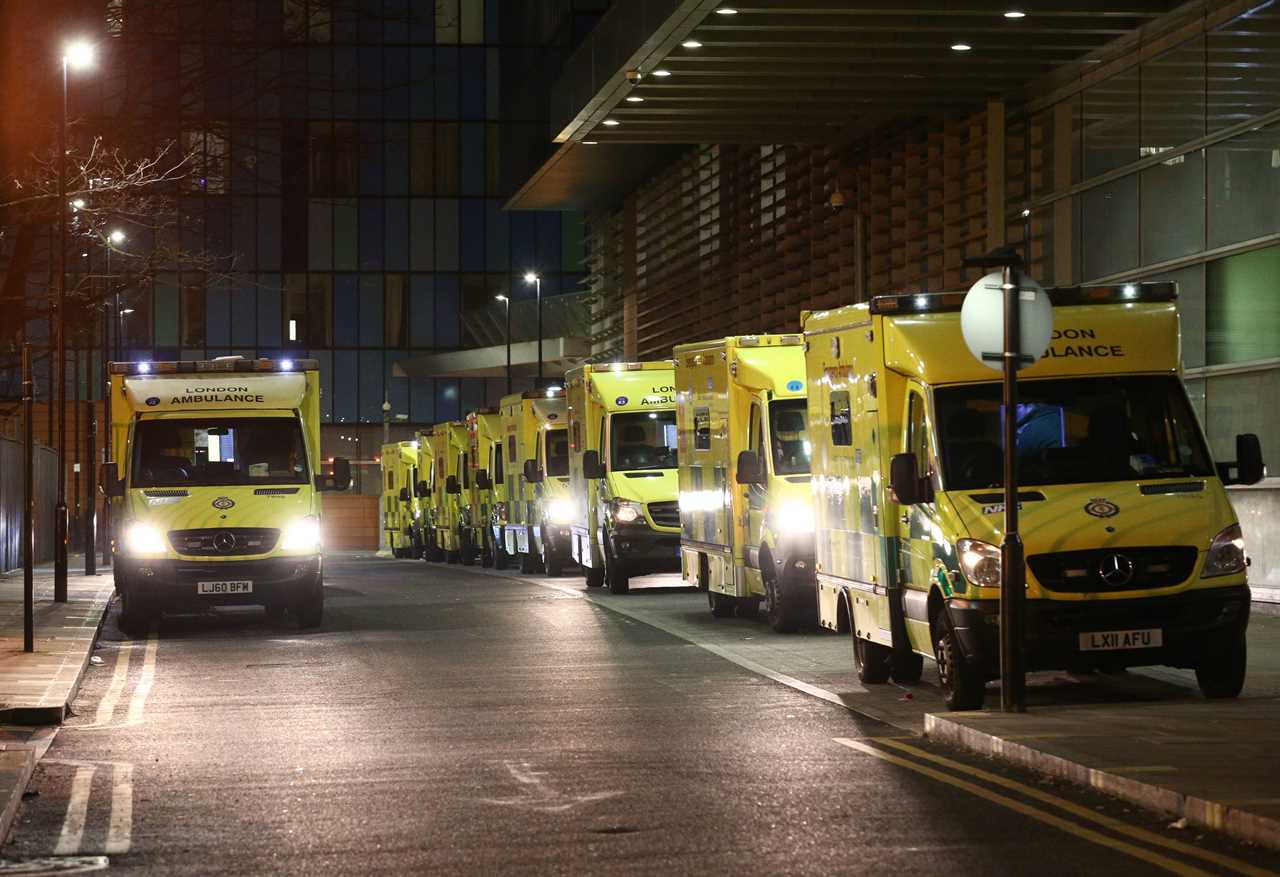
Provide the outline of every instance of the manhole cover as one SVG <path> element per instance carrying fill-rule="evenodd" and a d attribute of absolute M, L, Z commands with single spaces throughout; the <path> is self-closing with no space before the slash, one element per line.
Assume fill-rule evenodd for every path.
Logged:
<path fill-rule="evenodd" d="M 107 869 L 110 863 L 106 856 L 56 856 L 21 860 L 0 860 L 0 875 L 7 877 L 11 875 L 25 875 L 31 877 L 38 875 L 53 875 L 82 873 Z"/>

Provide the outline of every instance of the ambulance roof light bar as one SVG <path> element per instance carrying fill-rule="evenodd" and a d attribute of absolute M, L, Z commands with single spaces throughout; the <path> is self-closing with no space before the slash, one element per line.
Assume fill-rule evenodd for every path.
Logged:
<path fill-rule="evenodd" d="M 1058 287 L 1046 289 L 1052 303 L 1056 307 L 1108 304 L 1171 302 L 1177 300 L 1177 283 L 1169 281 L 1107 285 Z M 939 293 L 912 293 L 877 296 L 871 299 L 870 310 L 872 314 L 899 315 L 956 312 L 960 310 L 967 292 L 943 292 Z"/>
<path fill-rule="evenodd" d="M 318 359 L 284 359 L 276 360 L 264 358 L 252 359 L 235 356 L 198 361 L 194 360 L 166 361 L 110 362 L 109 373 L 123 375 L 218 373 L 281 372 L 299 372 L 319 369 Z"/>

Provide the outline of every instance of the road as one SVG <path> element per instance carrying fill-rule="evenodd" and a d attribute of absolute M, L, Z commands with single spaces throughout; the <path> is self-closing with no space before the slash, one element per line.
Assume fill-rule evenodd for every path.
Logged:
<path fill-rule="evenodd" d="M 1280 856 L 1192 832 L 1169 830 L 1159 816 L 952 751 L 762 675 L 700 643 L 697 631 L 714 623 L 692 595 L 663 591 L 584 599 L 581 578 L 539 579 L 411 561 L 348 557 L 328 562 L 325 625 L 315 632 L 271 624 L 254 609 L 164 619 L 146 640 L 120 634 L 113 610 L 72 721 L 60 732 L 39 767 L 5 858 L 105 854 L 112 872 L 158 874 L 347 873 L 777 873 L 944 874 L 1254 873 L 1280 869 Z M 678 602 L 683 628 L 660 629 L 633 616 L 634 606 Z M 790 640 L 828 649 L 830 636 L 814 632 Z"/>

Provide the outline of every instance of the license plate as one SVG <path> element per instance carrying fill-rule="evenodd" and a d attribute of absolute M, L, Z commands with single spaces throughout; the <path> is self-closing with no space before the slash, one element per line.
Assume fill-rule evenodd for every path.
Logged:
<path fill-rule="evenodd" d="M 253 592 L 253 581 L 222 581 L 216 582 L 202 581 L 197 584 L 199 595 L 223 595 L 246 594 Z"/>
<path fill-rule="evenodd" d="M 1079 634 L 1079 648 L 1083 651 L 1100 651 L 1157 648 L 1162 647 L 1162 629 L 1157 628 L 1083 633 Z"/>

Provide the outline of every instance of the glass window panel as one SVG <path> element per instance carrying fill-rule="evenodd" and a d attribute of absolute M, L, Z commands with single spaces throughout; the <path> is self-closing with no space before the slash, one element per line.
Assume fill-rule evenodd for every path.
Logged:
<path fill-rule="evenodd" d="M 333 211 L 331 201 L 312 199 L 309 204 L 308 245 L 310 270 L 327 270 L 333 268 Z"/>
<path fill-rule="evenodd" d="M 356 199 L 339 199 L 334 202 L 334 267 L 339 270 L 353 270 L 357 268 L 358 216 Z"/>
<path fill-rule="evenodd" d="M 1202 150 L 1173 158 L 1141 172 L 1142 258 L 1144 264 L 1159 262 L 1204 250 L 1204 217 L 1205 213 L 1204 158 Z"/>
<path fill-rule="evenodd" d="M 307 322 L 307 295 L 306 274 L 290 274 L 285 277 L 284 291 L 281 300 L 282 305 L 281 322 L 283 332 L 278 341 L 282 346 L 296 348 L 306 344 Z"/>
<path fill-rule="evenodd" d="M 487 270 L 505 272 L 510 270 L 508 213 L 502 209 L 502 201 L 488 198 L 485 202 L 486 254 Z"/>
<path fill-rule="evenodd" d="M 382 404 L 384 400 L 384 353 L 380 350 L 366 350 L 359 353 L 359 417 L 361 422 L 374 423 L 382 423 Z"/>
<path fill-rule="evenodd" d="M 458 271 L 459 257 L 459 208 L 457 199 L 437 199 L 435 214 L 435 265 L 438 270 L 447 271 Z"/>
<path fill-rule="evenodd" d="M 334 83 L 332 71 L 332 53 L 329 47 L 312 46 L 308 52 L 308 83 Z M 309 105 L 309 115 L 313 118 L 324 118 L 332 115 L 333 103 L 332 96 L 336 88 L 319 88 L 311 87 L 306 89 Z"/>
<path fill-rule="evenodd" d="M 501 115 L 500 64 L 500 50 L 491 48 L 486 51 L 487 62 L 486 81 L 486 107 L 485 118 L 493 120 L 498 119 Z M 491 42 L 497 42 L 496 38 Z"/>
<path fill-rule="evenodd" d="M 320 398 L 319 403 L 321 422 L 332 422 L 333 380 L 332 351 L 324 350 L 310 350 L 307 355 L 317 361 L 320 387 Z"/>
<path fill-rule="evenodd" d="M 435 414 L 436 412 L 437 422 L 460 419 L 461 415 L 461 404 L 459 383 L 455 380 L 436 380 Z"/>
<path fill-rule="evenodd" d="M 1139 121 L 1140 81 L 1139 70 L 1135 70 L 1105 79 L 1085 91 L 1083 100 L 1084 124 L 1084 160 L 1085 180 L 1135 161 L 1139 158 Z"/>
<path fill-rule="evenodd" d="M 487 381 L 482 378 L 471 378 L 461 380 L 462 411 L 472 411 L 485 406 L 487 402 Z"/>
<path fill-rule="evenodd" d="M 502 182 L 503 170 L 501 163 L 501 154 L 502 131 L 501 126 L 492 123 L 487 125 L 486 150 L 486 194 L 493 196 L 502 194 L 505 189 Z"/>
<path fill-rule="evenodd" d="M 230 290 L 230 320 L 231 330 L 230 345 L 253 347 L 257 342 L 257 324 L 255 319 L 257 312 L 257 288 L 252 277 L 249 277 Z"/>
<path fill-rule="evenodd" d="M 1280 333 L 1275 330 L 1280 324 L 1280 295 L 1276 294 L 1275 278 L 1280 277 L 1280 247 L 1272 247 L 1208 262 L 1206 280 L 1206 321 L 1207 365 L 1238 363 L 1280 357 Z"/>
<path fill-rule="evenodd" d="M 155 285 L 154 320 L 154 342 L 156 346 L 177 347 L 179 332 L 179 287 L 177 275 L 166 273 L 157 274 Z"/>
<path fill-rule="evenodd" d="M 281 319 L 281 275 L 260 275 L 257 300 L 258 345 L 263 347 L 277 345 L 282 336 Z"/>
<path fill-rule="evenodd" d="M 435 323 L 433 278 L 429 275 L 413 275 L 411 281 L 411 299 L 409 308 L 411 323 L 409 344 L 415 348 L 426 348 L 433 347 L 435 343 Z"/>
<path fill-rule="evenodd" d="M 412 7 L 424 5 L 410 0 L 383 0 L 384 5 L 383 18 L 384 23 L 383 37 L 386 42 L 404 43 L 409 39 L 410 29 L 409 25 Z"/>
<path fill-rule="evenodd" d="M 411 268 L 416 271 L 428 271 L 434 269 L 435 245 L 435 232 L 434 201 L 430 199 L 411 199 Z"/>
<path fill-rule="evenodd" d="M 236 264 L 239 270 L 250 270 L 256 266 L 257 246 L 257 236 L 256 221 L 257 205 L 255 198 L 236 197 L 232 199 L 231 218 L 231 227 L 232 233 L 231 252 L 236 258 Z"/>
<path fill-rule="evenodd" d="M 458 195 L 460 182 L 459 127 L 456 123 L 441 123 L 436 125 L 435 136 L 435 171 L 434 190 L 437 195 Z"/>
<path fill-rule="evenodd" d="M 383 118 L 382 95 L 383 91 L 382 52 L 378 47 L 363 47 L 358 50 L 360 75 L 359 86 L 359 114 L 362 119 L 375 120 Z M 370 19 L 375 16 L 365 16 Z"/>
<path fill-rule="evenodd" d="M 458 42 L 460 37 L 459 0 L 435 0 L 435 42 L 441 44 L 454 44 Z"/>
<path fill-rule="evenodd" d="M 511 263 L 513 270 L 520 272 L 532 269 L 536 263 L 536 214 L 529 211 L 514 211 L 509 213 L 510 223 L 510 245 Z"/>
<path fill-rule="evenodd" d="M 205 279 L 203 275 L 184 275 L 182 279 L 181 324 L 180 343 L 186 347 L 201 348 L 206 344 L 206 325 L 207 309 L 205 291 Z"/>
<path fill-rule="evenodd" d="M 403 195 L 409 193 L 410 176 L 409 159 L 409 126 L 405 124 L 389 124 L 385 126 L 386 140 L 384 176 L 387 195 Z"/>
<path fill-rule="evenodd" d="M 384 356 L 384 381 L 388 391 L 388 399 L 392 407 L 391 415 L 393 424 L 399 422 L 398 415 L 402 415 L 408 420 L 411 416 L 408 379 L 403 377 L 396 377 L 394 373 L 396 363 L 405 357 L 403 352 L 387 350 Z"/>
<path fill-rule="evenodd" d="M 359 279 L 354 275 L 338 275 L 335 280 L 334 291 L 334 344 L 339 347 L 356 347 L 359 342 Z"/>
<path fill-rule="evenodd" d="M 1182 359 L 1185 368 L 1197 368 L 1205 365 L 1205 266 L 1201 264 L 1174 271 L 1142 278 L 1154 281 L 1172 281 L 1178 284 L 1177 308 L 1180 314 Z"/>
<path fill-rule="evenodd" d="M 570 211 L 561 214 L 561 243 L 560 266 L 563 271 L 573 273 L 582 272 L 585 255 L 585 241 L 586 237 L 585 216 L 581 211 Z"/>
<path fill-rule="evenodd" d="M 460 114 L 462 118 L 473 120 L 481 120 L 486 117 L 487 107 L 487 92 L 485 84 L 485 77 L 487 66 L 486 50 L 478 48 L 464 48 L 458 51 L 461 68 L 460 83 Z"/>
<path fill-rule="evenodd" d="M 1280 231 L 1280 125 L 1259 130 L 1249 131 L 1208 149 L 1209 194 L 1209 248 L 1247 240 Z"/>
<path fill-rule="evenodd" d="M 1214 131 L 1251 119 L 1280 107 L 1280 77 L 1274 75 L 1272 59 L 1280 34 L 1280 17 L 1273 3 L 1260 3 L 1247 13 L 1235 19 L 1208 35 L 1206 53 L 1208 73 L 1208 112 L 1209 130 Z"/>
<path fill-rule="evenodd" d="M 231 288 L 224 284 L 208 287 L 205 298 L 207 311 L 205 324 L 207 345 L 210 347 L 222 348 L 231 346 Z"/>
<path fill-rule="evenodd" d="M 460 40 L 464 43 L 475 44 L 485 42 L 484 18 L 485 8 L 484 0 L 461 0 Z"/>
<path fill-rule="evenodd" d="M 329 274 L 311 274 L 308 279 L 307 300 L 307 325 L 305 340 L 307 344 L 319 347 L 329 347 L 333 346 L 332 325 L 333 276 Z"/>
<path fill-rule="evenodd" d="M 434 105 L 434 70 L 435 58 L 434 49 L 423 46 L 415 46 L 410 49 L 410 72 L 412 81 L 410 111 L 411 117 L 415 119 L 430 119 L 434 117 L 435 110 Z"/>
<path fill-rule="evenodd" d="M 436 50 L 436 119 L 458 119 L 459 84 L 458 61 L 458 49 L 440 46 Z M 441 21 L 442 15 L 437 15 L 437 22 Z M 442 43 L 448 41 L 438 40 Z"/>
<path fill-rule="evenodd" d="M 205 199 L 206 231 L 205 249 L 218 256 L 232 252 L 231 211 L 231 198 L 224 196 L 210 195 Z"/>
<path fill-rule="evenodd" d="M 478 199 L 465 199 L 460 202 L 460 265 L 462 271 L 485 271 L 485 201 Z"/>
<path fill-rule="evenodd" d="M 384 50 L 385 62 L 385 101 L 384 110 L 386 118 L 395 119 L 404 119 L 410 115 L 410 83 L 411 79 L 409 55 L 407 48 L 389 46 Z"/>
<path fill-rule="evenodd" d="M 1205 136 L 1205 45 L 1201 36 L 1142 64 L 1141 76 L 1142 147 L 1144 151 L 1156 151 L 1180 145 Z"/>
<path fill-rule="evenodd" d="M 333 355 L 333 395 L 332 404 L 334 422 L 351 423 L 356 421 L 358 393 L 357 387 L 358 365 L 357 354 L 353 351 L 335 351 Z"/>
<path fill-rule="evenodd" d="M 434 152 L 434 124 L 428 123 L 414 123 L 411 128 L 410 177 L 411 175 L 410 189 L 413 195 L 432 195 L 434 191 L 435 161 Z"/>
<path fill-rule="evenodd" d="M 414 378 L 410 380 L 411 408 L 410 413 L 412 422 L 423 424 L 435 422 L 435 408 L 434 403 L 435 393 L 434 382 L 430 379 Z"/>
<path fill-rule="evenodd" d="M 341 119 L 354 119 L 359 117 L 358 89 L 343 86 L 358 82 L 359 71 L 357 50 L 349 47 L 335 47 L 333 51 L 334 63 L 334 83 L 336 87 L 333 102 L 333 112 L 335 117 Z"/>
<path fill-rule="evenodd" d="M 437 347 L 455 347 L 459 345 L 460 329 L 460 310 L 458 276 L 451 274 L 436 275 L 435 281 L 436 293 L 436 321 L 435 330 Z"/>
<path fill-rule="evenodd" d="M 478 123 L 461 124 L 460 163 L 460 194 L 468 196 L 483 196 L 485 192 L 485 125 Z"/>
<path fill-rule="evenodd" d="M 384 216 L 385 206 L 380 199 L 362 199 L 359 203 L 359 270 L 370 271 L 379 270 L 383 267 L 385 243 L 384 226 Z"/>
<path fill-rule="evenodd" d="M 256 268 L 276 271 L 281 265 L 281 200 L 277 198 L 258 198 L 257 250 Z"/>
<path fill-rule="evenodd" d="M 384 331 L 385 343 L 388 347 L 404 348 L 408 346 L 408 311 L 409 305 L 408 276 L 401 274 L 387 274 L 385 279 Z"/>
<path fill-rule="evenodd" d="M 360 328 L 359 339 L 361 347 L 383 347 L 383 275 L 366 275 L 360 277 Z"/>
<path fill-rule="evenodd" d="M 1138 175 L 1132 175 L 1086 191 L 1082 196 L 1083 206 L 1082 227 L 1084 270 L 1085 280 L 1091 280 L 1136 267 L 1139 259 L 1137 232 L 1138 218 Z"/>
<path fill-rule="evenodd" d="M 536 212 L 537 220 L 537 250 L 535 258 L 535 266 L 541 271 L 553 271 L 560 261 L 562 244 L 561 235 L 561 217 L 558 212 L 546 211 Z"/>
<path fill-rule="evenodd" d="M 382 124 L 366 122 L 360 125 L 360 193 L 367 195 L 377 195 L 384 193 L 384 176 L 383 172 L 384 150 L 384 133 Z"/>
<path fill-rule="evenodd" d="M 1275 454 L 1275 449 L 1280 446 L 1280 405 L 1258 405 L 1258 399 L 1280 399 L 1280 368 L 1264 371 L 1207 377 L 1206 382 L 1205 422 L 1212 455 L 1219 461 L 1236 459 L 1235 436 L 1242 433 L 1256 433 L 1260 438 L 1265 453 Z"/>
<path fill-rule="evenodd" d="M 385 265 L 388 270 L 408 270 L 409 220 L 409 199 L 387 199 L 385 203 L 386 216 L 385 233 Z"/>
<path fill-rule="evenodd" d="M 282 186 L 282 138 L 278 129 L 273 129 L 268 123 L 260 123 L 255 139 L 256 143 L 253 154 L 259 194 L 267 193 L 276 194 L 280 193 Z"/>

